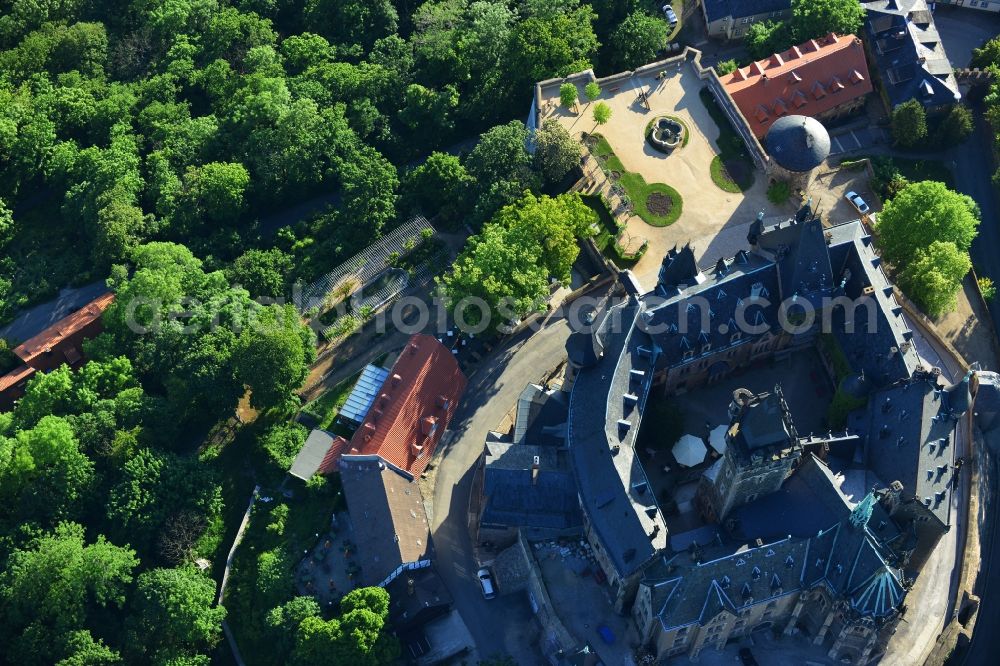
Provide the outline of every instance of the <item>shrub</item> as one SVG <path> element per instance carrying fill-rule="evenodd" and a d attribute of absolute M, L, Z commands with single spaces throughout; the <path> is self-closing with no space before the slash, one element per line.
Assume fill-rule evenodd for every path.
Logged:
<path fill-rule="evenodd" d="M 732 59 L 719 62 L 715 67 L 716 70 L 719 75 L 725 75 L 731 73 L 737 69 L 738 65 L 736 61 Z"/>
<path fill-rule="evenodd" d="M 767 191 L 767 199 L 777 206 L 784 203 L 791 197 L 791 189 L 789 183 L 782 181 L 776 181 L 770 185 Z"/>
<path fill-rule="evenodd" d="M 986 301 L 990 301 L 996 296 L 997 288 L 994 282 L 991 278 L 983 276 L 978 278 L 977 281 L 978 286 L 983 297 Z"/>

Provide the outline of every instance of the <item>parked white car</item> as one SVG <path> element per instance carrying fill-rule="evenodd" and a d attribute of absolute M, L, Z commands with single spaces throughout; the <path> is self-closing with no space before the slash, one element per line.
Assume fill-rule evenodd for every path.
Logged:
<path fill-rule="evenodd" d="M 850 191 L 845 194 L 845 199 L 850 203 L 862 214 L 867 214 L 870 212 L 870 208 L 862 198 L 854 191 Z"/>
<path fill-rule="evenodd" d="M 477 576 L 479 580 L 484 597 L 488 600 L 493 599 L 496 595 L 496 589 L 492 575 L 488 568 L 483 568 L 478 571 Z"/>
<path fill-rule="evenodd" d="M 675 13 L 670 4 L 666 4 L 662 6 L 662 10 L 665 17 L 670 25 L 673 26 L 677 23 L 678 19 Z"/>

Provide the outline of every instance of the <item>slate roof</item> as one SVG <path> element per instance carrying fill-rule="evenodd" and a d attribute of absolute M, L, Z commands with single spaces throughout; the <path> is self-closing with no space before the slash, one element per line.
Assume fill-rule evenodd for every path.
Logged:
<path fill-rule="evenodd" d="M 834 279 L 843 286 L 843 294 L 858 304 L 855 311 L 848 314 L 843 307 L 835 307 L 832 317 L 833 331 L 855 372 L 863 372 L 867 380 L 878 386 L 884 386 L 911 376 L 922 364 L 911 341 L 913 336 L 903 316 L 902 306 L 895 299 L 892 285 L 885 274 L 879 257 L 875 254 L 870 237 L 865 235 L 860 223 L 852 223 L 843 230 L 855 232 L 845 252 L 836 252 L 831 248 L 831 259 L 841 259 L 834 263 Z"/>
<path fill-rule="evenodd" d="M 707 19 L 713 21 L 726 17 L 741 18 L 764 13 L 776 12 L 790 10 L 791 0 L 704 0 L 704 8 Z"/>
<path fill-rule="evenodd" d="M 756 237 L 757 250 L 779 263 L 781 298 L 807 298 L 815 308 L 820 306 L 823 297 L 832 295 L 835 290 L 830 253 L 824 228 L 820 219 L 814 216 L 808 203 L 797 214 L 795 218 L 763 229 Z"/>
<path fill-rule="evenodd" d="M 976 372 L 977 388 L 975 399 L 975 408 L 977 425 L 985 432 L 994 429 L 1000 419 L 1000 376 L 996 372 Z"/>
<path fill-rule="evenodd" d="M 852 415 L 850 426 L 866 434 L 866 464 L 886 486 L 896 479 L 903 484 L 903 494 L 922 502 L 946 525 L 949 521 L 949 506 L 955 454 L 955 419 L 948 414 L 950 410 L 943 388 L 937 382 L 937 375 L 921 372 L 911 380 L 903 381 L 873 394 L 866 412 Z"/>
<path fill-rule="evenodd" d="M 910 99 L 916 99 L 927 107 L 952 104 L 960 100 L 961 96 L 952 66 L 925 0 L 879 0 L 874 2 L 862 2 L 867 11 L 865 28 L 873 56 L 891 105 L 895 106 Z"/>
<path fill-rule="evenodd" d="M 672 553 L 648 571 L 643 583 L 652 587 L 653 609 L 665 630 L 708 621 L 723 610 L 735 615 L 741 610 L 799 590 L 825 585 L 833 595 L 847 599 L 855 613 L 881 620 L 893 614 L 905 595 L 901 571 L 893 565 L 891 553 L 883 544 L 899 533 L 893 529 L 879 535 L 871 529 L 873 521 L 886 522 L 884 509 L 857 527 L 851 524 L 852 510 L 825 464 L 809 455 L 778 493 L 759 499 L 735 511 L 741 519 L 740 535 L 752 541 L 759 537 L 764 545 L 705 548 L 694 561 L 689 553 Z M 746 529 L 751 523 L 763 530 L 758 534 L 748 534 Z M 781 512 L 764 519 L 775 508 Z M 787 506 L 796 501 L 800 506 Z M 785 536 L 772 536 L 779 531 Z"/>
<path fill-rule="evenodd" d="M 681 290 L 675 287 L 671 290 L 661 283 L 644 300 L 649 306 L 639 317 L 639 327 L 652 337 L 660 351 L 657 361 L 658 367 L 669 367 L 697 361 L 703 354 L 716 352 L 722 348 L 750 343 L 777 325 L 779 287 L 777 267 L 770 261 L 746 252 L 740 252 L 732 259 L 726 260 L 700 282 Z"/>
<path fill-rule="evenodd" d="M 804 455 L 800 466 L 784 483 L 779 491 L 762 497 L 734 509 L 732 515 L 736 520 L 736 535 L 749 542 L 758 538 L 773 540 L 783 536 L 810 537 L 847 518 L 853 506 L 840 490 L 840 482 L 827 464 L 812 454 Z M 869 525 L 877 533 L 880 540 L 887 542 L 899 535 L 899 531 L 889 519 L 881 505 L 876 505 Z"/>
<path fill-rule="evenodd" d="M 513 438 L 514 443 L 548 446 L 561 446 L 565 444 L 565 427 L 568 410 L 568 405 L 565 394 L 561 391 L 552 390 L 546 391 L 536 384 L 528 384 L 519 396 Z"/>
<path fill-rule="evenodd" d="M 466 379 L 452 353 L 432 336 L 419 334 L 412 336 L 393 366 L 379 396 L 374 403 L 360 427 L 356 430 L 344 455 L 361 456 L 377 456 L 409 476 L 417 477 L 424 471 L 436 447 L 455 412 L 466 385 Z"/>
<path fill-rule="evenodd" d="M 582 504 L 618 575 L 624 578 L 639 570 L 667 543 L 667 529 L 648 481 L 634 450 L 635 437 L 640 425 L 640 419 L 652 378 L 653 360 L 651 356 L 652 340 L 633 325 L 642 307 L 638 302 L 631 300 L 612 308 L 606 316 L 620 318 L 622 325 L 609 327 L 606 336 L 606 355 L 595 365 L 580 371 L 574 383 L 570 399 L 568 438 L 572 464 Z M 624 399 L 625 394 L 637 395 L 635 405 Z"/>
<path fill-rule="evenodd" d="M 826 36 L 810 40 L 736 70 L 722 77 L 722 82 L 757 137 L 763 139 L 774 120 L 791 113 L 815 117 L 871 92 L 873 88 L 868 76 L 868 68 L 861 40 L 853 35 L 839 36 L 831 32 Z"/>
<path fill-rule="evenodd" d="M 431 619 L 438 613 L 428 611 L 433 609 L 443 613 L 452 605 L 453 599 L 443 581 L 433 568 L 410 571 L 407 576 L 400 576 L 389 583 L 385 588 L 390 595 L 389 618 L 395 628 L 404 630 L 410 628 L 415 621 Z M 408 580 L 413 580 L 413 585 L 411 590 Z"/>
<path fill-rule="evenodd" d="M 582 521 L 575 479 L 569 464 L 568 453 L 551 446 L 536 446 L 525 444 L 488 442 L 485 452 L 484 487 L 484 507 L 480 523 L 487 526 L 523 527 L 559 530 L 581 525 Z M 534 461 L 538 460 L 538 472 L 533 474 Z"/>
<path fill-rule="evenodd" d="M 351 520 L 354 541 L 357 547 L 363 586 L 378 585 L 401 564 L 421 562 L 430 558 L 430 534 L 422 497 L 418 486 L 378 460 L 351 460 L 340 458 L 340 477 Z"/>
<path fill-rule="evenodd" d="M 829 134 L 820 122 L 810 117 L 802 115 L 786 115 L 775 121 L 766 133 L 764 144 L 767 151 L 777 164 L 790 171 L 797 172 L 808 172 L 823 162 L 829 154 L 831 146 Z"/>

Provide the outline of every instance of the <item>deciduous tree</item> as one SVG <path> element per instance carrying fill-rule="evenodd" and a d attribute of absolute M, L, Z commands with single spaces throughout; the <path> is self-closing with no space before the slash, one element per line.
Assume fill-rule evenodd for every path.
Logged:
<path fill-rule="evenodd" d="M 959 250 L 953 242 L 934 241 L 928 247 L 917 250 L 914 257 L 900 275 L 900 282 L 905 291 L 931 316 L 937 317 L 954 308 L 957 293 L 965 276 L 971 268 L 971 262 L 967 252 Z"/>
<path fill-rule="evenodd" d="M 606 102 L 600 102 L 594 107 L 593 116 L 596 124 L 601 125 L 605 124 L 610 120 L 612 113 L 611 107 Z"/>
<path fill-rule="evenodd" d="M 881 247 L 886 258 L 901 267 L 907 266 L 915 257 L 917 250 L 926 249 L 936 241 L 953 243 L 960 252 L 967 252 L 977 233 L 979 222 L 979 211 L 974 201 L 968 196 L 951 191 L 942 182 L 924 181 L 907 185 L 893 199 L 886 201 L 883 210 L 879 215 L 876 229 Z"/>
<path fill-rule="evenodd" d="M 659 52 L 666 47 L 667 23 L 660 17 L 655 17 L 643 11 L 636 11 L 628 15 L 625 19 L 611 35 L 611 41 L 615 55 L 615 61 L 620 69 L 631 69 L 654 60 Z"/>
<path fill-rule="evenodd" d="M 535 148 L 534 158 L 537 170 L 547 183 L 558 183 L 580 162 L 581 146 L 557 120 L 548 119 L 543 122 L 541 129 L 536 130 L 534 137 Z"/>
<path fill-rule="evenodd" d="M 927 137 L 927 126 L 925 110 L 918 100 L 911 99 L 896 106 L 892 113 L 891 128 L 894 141 L 899 145 L 907 147 L 918 146 Z"/>
<path fill-rule="evenodd" d="M 138 656 L 159 661 L 174 658 L 183 658 L 199 654 L 215 645 L 221 637 L 221 623 L 227 614 L 224 606 L 214 606 L 215 582 L 191 567 L 171 569 L 154 569 L 141 574 L 138 578 L 133 600 L 135 613 L 130 622 L 131 639 L 129 648 Z"/>

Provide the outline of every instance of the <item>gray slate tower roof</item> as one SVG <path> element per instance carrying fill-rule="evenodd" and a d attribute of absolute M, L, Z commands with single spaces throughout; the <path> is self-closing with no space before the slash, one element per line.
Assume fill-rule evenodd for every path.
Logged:
<path fill-rule="evenodd" d="M 825 160 L 829 154 L 831 146 L 830 137 L 821 123 L 813 118 L 799 115 L 789 115 L 779 119 L 772 125 L 765 138 L 765 145 L 769 155 L 782 167 L 793 172 L 806 172 L 816 167 Z"/>

